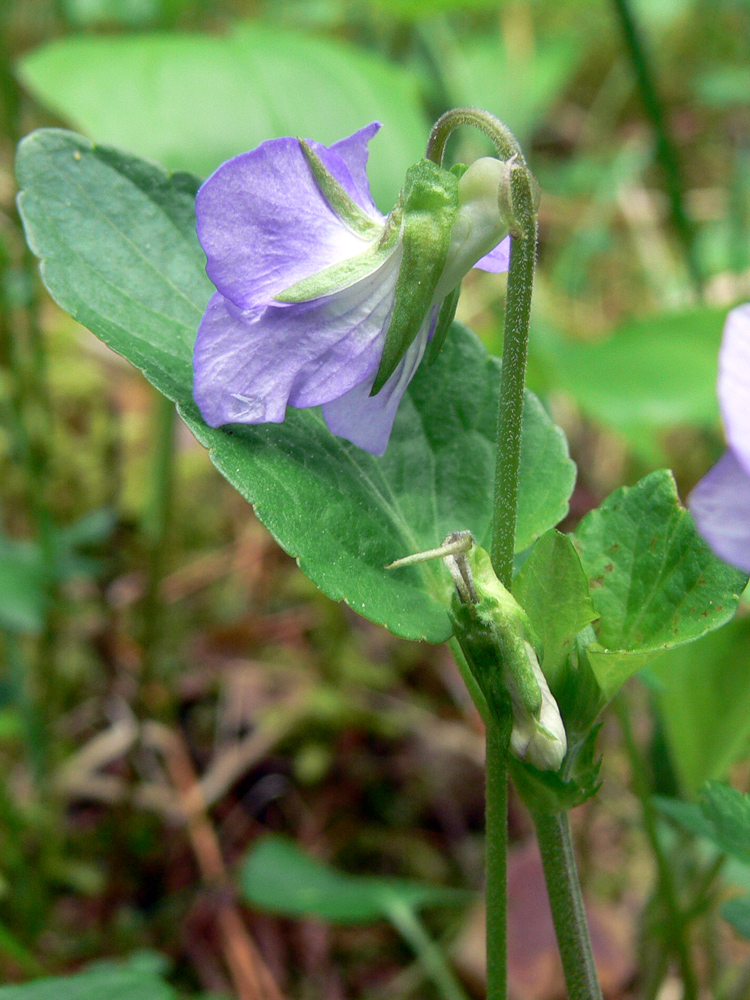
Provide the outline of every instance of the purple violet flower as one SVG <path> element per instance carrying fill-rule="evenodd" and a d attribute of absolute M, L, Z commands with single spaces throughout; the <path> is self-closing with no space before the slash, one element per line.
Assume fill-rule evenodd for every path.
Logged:
<path fill-rule="evenodd" d="M 196 206 L 198 237 L 207 256 L 207 272 L 217 289 L 200 324 L 194 351 L 194 396 L 204 418 L 213 428 L 231 423 L 283 422 L 287 407 L 321 406 L 330 431 L 379 456 L 385 451 L 398 405 L 435 331 L 441 303 L 473 265 L 497 273 L 508 269 L 509 241 L 496 197 L 503 164 L 488 157 L 473 164 L 458 182 L 458 207 L 442 272 L 417 333 L 384 386 L 371 396 L 393 312 L 400 266 L 405 254 L 397 209 L 384 219 L 371 198 L 366 172 L 368 143 L 381 126 L 375 122 L 329 147 L 292 138 L 273 139 L 221 165 L 198 191 Z"/>
<path fill-rule="evenodd" d="M 719 357 L 718 394 L 728 447 L 719 461 L 696 486 L 689 498 L 689 506 L 698 530 L 715 553 L 728 563 L 745 572 L 750 572 L 750 303 L 730 310 L 725 324 Z"/>

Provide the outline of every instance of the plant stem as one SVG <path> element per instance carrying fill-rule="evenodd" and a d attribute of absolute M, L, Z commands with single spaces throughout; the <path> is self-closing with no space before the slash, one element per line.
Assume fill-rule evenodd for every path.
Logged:
<path fill-rule="evenodd" d="M 432 128 L 425 156 L 441 165 L 450 132 L 462 125 L 473 125 L 492 139 L 498 156 L 508 167 L 507 183 L 500 186 L 497 199 L 507 212 L 511 243 L 506 303 L 504 342 L 497 438 L 497 453 L 491 559 L 496 575 L 508 590 L 511 585 L 516 532 L 522 419 L 529 324 L 537 239 L 538 188 L 514 136 L 504 124 L 488 112 L 470 108 L 458 108 L 444 114 Z M 474 698 L 486 725 L 486 816 L 487 1000 L 505 1000 L 507 993 L 507 808 L 508 758 L 512 721 L 510 706 L 506 712 L 489 711 L 485 697 Z M 462 656 L 456 658 L 473 697 L 477 687 Z"/>
<path fill-rule="evenodd" d="M 519 144 L 506 125 L 489 112 L 473 108 L 457 108 L 449 111 L 440 117 L 431 130 L 425 156 L 440 165 L 443 159 L 446 143 L 451 133 L 457 128 L 463 125 L 470 125 L 480 130 L 492 140 L 499 159 L 506 160 L 516 159 L 521 165 L 525 163 Z"/>
<path fill-rule="evenodd" d="M 487 972 L 487 1000 L 505 1000 L 507 993 L 507 862 L 508 756 L 512 717 L 509 711 L 505 720 L 496 720 L 488 712 L 486 748 L 486 931 Z"/>
<path fill-rule="evenodd" d="M 697 1000 L 698 989 L 689 946 L 685 933 L 686 921 L 679 905 L 672 872 L 658 835 L 656 814 L 651 798 L 650 783 L 634 738 L 626 704 L 621 697 L 616 699 L 615 706 L 630 763 L 635 792 L 641 804 L 645 832 L 654 857 L 657 869 L 659 892 L 666 916 L 666 935 L 678 962 L 683 982 L 683 1000 Z"/>
<path fill-rule="evenodd" d="M 493 140 L 498 158 L 506 162 L 509 169 L 508 189 L 498 191 L 499 200 L 508 210 L 511 247 L 506 303 L 502 374 L 498 426 L 493 528 L 491 558 L 496 575 L 506 588 L 510 589 L 515 548 L 521 432 L 529 323 L 537 240 L 538 187 L 527 166 L 518 142 L 505 124 L 488 112 L 472 108 L 458 108 L 445 113 L 432 128 L 425 156 L 440 165 L 443 159 L 446 143 L 452 131 L 463 125 L 472 125 Z"/>
<path fill-rule="evenodd" d="M 645 110 L 655 134 L 657 156 L 664 175 L 674 225 L 682 244 L 686 262 L 693 286 L 699 298 L 702 294 L 703 276 L 696 252 L 694 227 L 686 211 L 683 181 L 675 146 L 668 128 L 656 87 L 654 74 L 645 42 L 630 4 L 629 0 L 614 0 L 614 5 L 620 20 L 626 44 Z"/>
<path fill-rule="evenodd" d="M 538 813 L 533 815 L 545 876 L 554 925 L 568 992 L 569 1000 L 603 1000 L 594 961 L 583 903 L 567 812 L 554 813 Z"/>
<path fill-rule="evenodd" d="M 143 528 L 149 547 L 148 581 L 143 610 L 143 662 L 142 683 L 151 680 L 158 653 L 158 648 L 161 635 L 162 605 L 160 589 L 169 538 L 168 531 L 173 491 L 174 445 L 175 438 L 176 412 L 173 402 L 159 394 L 155 399 L 156 408 L 154 418 L 155 438 L 156 438 L 151 480 L 152 492 L 150 503 L 145 513 Z"/>
<path fill-rule="evenodd" d="M 467 1000 L 466 994 L 452 971 L 446 962 L 441 950 L 427 933 L 422 923 L 412 908 L 399 899 L 395 899 L 388 905 L 388 916 L 394 926 L 413 949 L 422 967 L 434 982 L 444 1000 Z"/>
<path fill-rule="evenodd" d="M 1 629 L 0 634 L 7 664 L 13 701 L 19 712 L 23 729 L 23 737 L 27 754 L 30 761 L 36 782 L 41 787 L 47 771 L 48 741 L 40 708 L 39 691 L 31 693 L 29 689 L 35 680 L 31 666 L 27 663 L 22 642 L 18 635 L 9 629 Z"/>
<path fill-rule="evenodd" d="M 512 235 L 507 288 L 502 370 L 498 422 L 493 527 L 491 558 L 496 575 L 507 589 L 511 587 L 517 516 L 522 421 L 530 313 L 537 240 L 537 226 L 534 196 L 527 175 L 520 170 L 512 173 L 513 188 L 518 188 L 525 203 L 522 210 L 526 217 L 525 231 Z M 517 177 L 527 180 L 527 185 L 513 184 Z"/>

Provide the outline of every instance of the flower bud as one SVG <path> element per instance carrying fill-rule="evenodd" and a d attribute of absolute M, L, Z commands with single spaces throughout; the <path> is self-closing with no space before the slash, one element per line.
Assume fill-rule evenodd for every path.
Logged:
<path fill-rule="evenodd" d="M 527 641 L 525 645 L 529 663 L 541 692 L 542 704 L 538 718 L 525 711 L 522 704 L 513 699 L 513 727 L 511 735 L 511 750 L 516 757 L 531 764 L 540 770 L 559 770 L 567 750 L 567 740 L 564 726 L 557 703 L 551 693 L 545 677 L 538 662 L 535 650 Z"/>
<path fill-rule="evenodd" d="M 436 298 L 441 298 L 449 293 L 461 280 L 476 262 L 491 250 L 507 235 L 509 228 L 508 219 L 501 209 L 499 199 L 501 188 L 505 186 L 510 164 L 492 157 L 483 157 L 471 164 L 458 182 L 458 211 L 452 230 L 445 266 L 438 285 Z"/>
<path fill-rule="evenodd" d="M 436 558 L 443 558 L 456 588 L 450 614 L 456 636 L 471 671 L 486 701 L 490 713 L 499 718 L 509 710 L 512 714 L 511 752 L 540 770 L 559 770 L 567 751 L 567 739 L 561 715 L 539 663 L 535 646 L 541 648 L 526 613 L 513 596 L 495 576 L 488 553 L 475 543 L 470 531 L 450 533 L 438 548 L 399 559 L 386 568 L 393 569 Z"/>

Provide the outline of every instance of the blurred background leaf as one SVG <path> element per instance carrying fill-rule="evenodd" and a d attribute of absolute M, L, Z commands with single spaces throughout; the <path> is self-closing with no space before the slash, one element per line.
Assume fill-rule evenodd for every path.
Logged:
<path fill-rule="evenodd" d="M 298 34 L 255 22 L 237 25 L 225 37 L 162 35 L 114 38 L 80 37 L 56 41 L 24 58 L 19 65 L 19 76 L 36 98 L 66 121 L 99 142 L 108 143 L 159 162 L 170 169 L 190 170 L 203 178 L 227 159 L 276 136 L 297 135 L 330 144 L 374 120 L 383 121 L 383 133 L 373 141 L 368 169 L 373 194 L 382 210 L 389 211 L 402 185 L 406 169 L 423 155 L 428 125 L 420 104 L 416 81 L 408 71 L 342 42 Z"/>
<path fill-rule="evenodd" d="M 732 764 L 745 753 L 750 742 L 750 618 L 745 616 L 691 645 L 665 653 L 650 669 L 654 677 L 658 703 L 662 715 L 674 765 L 688 792 L 695 794 L 706 780 L 723 778 Z"/>

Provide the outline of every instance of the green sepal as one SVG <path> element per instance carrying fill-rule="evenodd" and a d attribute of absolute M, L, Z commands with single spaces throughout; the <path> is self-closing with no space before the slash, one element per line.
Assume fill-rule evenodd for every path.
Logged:
<path fill-rule="evenodd" d="M 435 331 L 426 351 L 425 362 L 427 366 L 431 366 L 436 360 L 442 348 L 455 316 L 461 289 L 460 283 L 443 299 L 438 316 Z"/>
<path fill-rule="evenodd" d="M 300 147 L 309 164 L 317 184 L 329 205 L 338 217 L 353 233 L 366 239 L 375 239 L 381 230 L 381 226 L 364 212 L 329 171 L 319 156 L 306 140 L 299 138 Z"/>
<path fill-rule="evenodd" d="M 394 372 L 418 333 L 433 301 L 434 293 L 444 268 L 450 244 L 451 233 L 458 211 L 458 178 L 425 158 L 409 169 L 401 199 L 403 205 L 402 258 L 396 285 L 394 307 L 386 337 L 382 357 L 371 392 L 377 394 Z"/>
<path fill-rule="evenodd" d="M 379 239 L 372 244 L 361 254 L 325 268 L 315 274 L 297 282 L 275 296 L 275 301 L 286 303 L 304 302 L 335 293 L 349 287 L 376 271 L 392 254 L 397 243 L 400 231 L 401 213 L 397 207 L 389 217 Z"/>
<path fill-rule="evenodd" d="M 566 757 L 559 771 L 540 770 L 526 761 L 522 761 L 513 756 L 509 756 L 510 772 L 515 786 L 528 809 L 534 815 L 563 812 L 580 805 L 594 795 L 600 786 L 599 773 L 601 760 L 595 758 L 595 744 L 601 723 L 591 729 L 580 742 L 568 746 Z"/>
<path fill-rule="evenodd" d="M 479 617 L 475 606 L 462 603 L 455 594 L 448 614 L 456 637 L 472 674 L 484 697 L 489 711 L 498 724 L 503 724 L 512 713 L 511 698 L 504 679 L 502 646 L 497 629 Z"/>
<path fill-rule="evenodd" d="M 451 325 L 454 320 L 461 289 L 460 282 L 446 297 L 441 304 L 434 334 L 427 349 L 425 361 L 427 366 L 431 366 L 437 358 L 442 348 Z M 450 166 L 450 171 L 459 181 L 469 168 L 468 164 L 458 163 Z"/>
<path fill-rule="evenodd" d="M 553 692 L 559 706 L 570 739 L 574 741 L 589 732 L 607 700 L 597 680 L 589 659 L 588 648 L 595 639 L 595 634 L 592 626 L 587 626 L 576 639 L 573 653 L 569 656 L 564 669 L 559 676 Z"/>
<path fill-rule="evenodd" d="M 537 540 L 528 558 L 513 581 L 512 587 L 513 595 L 526 612 L 544 647 L 544 654 L 541 663 L 551 689 L 555 693 L 557 683 L 578 634 L 598 617 L 591 600 L 588 581 L 579 556 L 570 538 L 552 528 Z"/>
<path fill-rule="evenodd" d="M 473 607 L 478 617 L 496 631 L 503 656 L 501 662 L 508 667 L 518 699 L 528 713 L 538 719 L 542 704 L 541 689 L 530 665 L 525 643 L 530 643 L 539 658 L 544 654 L 527 614 L 513 596 L 496 577 L 488 552 L 475 544 L 467 555 L 478 600 Z"/>
<path fill-rule="evenodd" d="M 449 613 L 454 632 L 480 689 L 493 713 L 503 713 L 509 698 L 520 712 L 538 721 L 542 706 L 542 692 L 529 662 L 526 643 L 539 650 L 528 616 L 494 574 L 488 553 L 475 544 L 467 554 L 476 599 L 475 603 L 463 603 L 455 592 Z"/>

